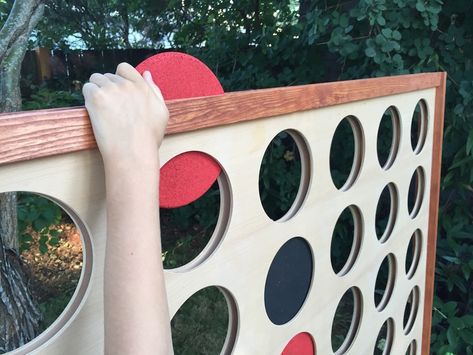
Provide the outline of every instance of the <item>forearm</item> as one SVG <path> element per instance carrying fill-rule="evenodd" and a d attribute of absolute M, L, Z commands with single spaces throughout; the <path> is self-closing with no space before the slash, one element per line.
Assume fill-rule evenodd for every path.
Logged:
<path fill-rule="evenodd" d="M 106 168 L 107 220 L 107 241 L 105 263 L 104 295 L 105 301 L 105 354 L 171 354 L 172 350 L 169 323 L 169 314 L 165 289 L 161 253 L 158 192 L 159 176 L 159 163 L 155 167 L 149 166 L 141 168 L 131 167 L 126 168 L 110 167 Z"/>
<path fill-rule="evenodd" d="M 173 354 L 167 300 L 161 254 L 159 219 L 159 163 L 158 150 L 163 138 L 169 115 L 164 99 L 159 89 L 154 83 L 150 73 L 146 72 L 142 75 L 127 63 L 121 63 L 114 74 L 93 74 L 83 88 L 85 101 L 98 147 L 102 155 L 105 167 L 107 210 L 107 234 L 104 277 L 105 354 L 114 355 Z"/>

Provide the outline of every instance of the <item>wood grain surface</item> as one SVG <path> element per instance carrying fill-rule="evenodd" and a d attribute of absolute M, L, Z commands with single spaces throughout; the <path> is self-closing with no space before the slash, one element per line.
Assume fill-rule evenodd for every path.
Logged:
<path fill-rule="evenodd" d="M 418 74 L 317 84 L 289 87 L 237 92 L 217 96 L 167 101 L 170 117 L 167 134 L 191 131 L 203 128 L 268 117 L 390 95 L 435 87 L 442 84 L 442 73 L 424 73 Z M 20 161 L 95 148 L 96 145 L 87 112 L 83 107 L 40 110 L 0 114 L 0 164 Z"/>
<path fill-rule="evenodd" d="M 426 279 L 424 303 L 423 333 L 422 338 L 422 354 L 426 355 L 430 354 L 430 341 L 432 317 L 434 288 L 435 267 L 436 259 L 436 248 L 438 224 L 438 217 L 441 171 L 442 147 L 444 120 L 446 85 L 447 73 L 442 73 L 441 80 L 441 84 L 436 88 L 434 131 L 432 157 L 431 185 L 430 194 L 429 219 L 427 247 L 427 258 Z"/>

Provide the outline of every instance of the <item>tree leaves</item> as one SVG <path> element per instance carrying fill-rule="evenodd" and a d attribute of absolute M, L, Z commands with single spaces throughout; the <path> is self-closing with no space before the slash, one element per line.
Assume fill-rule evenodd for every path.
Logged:
<path fill-rule="evenodd" d="M 61 208 L 51 201 L 45 198 L 35 194 L 23 192 L 18 192 L 18 197 L 17 214 L 20 237 L 20 251 L 28 250 L 33 240 L 28 228 L 40 235 L 39 240 L 39 246 L 40 252 L 44 254 L 48 251 L 48 244 L 55 247 L 59 242 L 58 238 L 60 233 L 53 229 L 49 229 L 53 225 L 59 223 L 62 217 L 62 212 Z"/>

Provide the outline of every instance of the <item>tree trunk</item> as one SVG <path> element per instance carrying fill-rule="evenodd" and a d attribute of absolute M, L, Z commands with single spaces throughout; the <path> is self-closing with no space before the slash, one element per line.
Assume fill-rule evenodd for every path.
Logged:
<path fill-rule="evenodd" d="M 38 335 L 39 324 L 41 317 L 34 299 L 31 295 L 17 250 L 6 248 L 2 241 L 18 240 L 17 235 L 16 206 L 16 193 L 5 193 L 0 195 L 0 311 L 0 353 L 11 351 L 17 348 L 31 340 Z"/>
<path fill-rule="evenodd" d="M 0 195 L 0 231 L 1 241 L 3 244 L 4 248 L 9 249 L 17 253 L 19 252 L 19 244 L 17 218 L 17 196 L 15 192 L 8 192 Z"/>
<path fill-rule="evenodd" d="M 17 213 L 16 192 L 0 194 L 0 353 L 13 350 L 25 344 L 38 335 L 41 318 L 37 305 L 29 289 L 19 256 L 18 249 Z M 27 47 L 29 37 L 32 31 L 42 16 L 44 8 L 41 0 L 16 0 L 13 6 L 8 18 L 0 31 L 0 112 L 9 112 L 21 110 L 20 76 L 21 66 Z"/>
<path fill-rule="evenodd" d="M 16 0 L 8 18 L 0 32 L 0 112 L 9 112 L 21 110 L 20 76 L 21 66 L 27 47 L 29 37 L 32 31 L 42 16 L 44 10 L 44 6 L 41 0 Z"/>
<path fill-rule="evenodd" d="M 123 38 L 126 49 L 131 48 L 131 45 L 129 41 L 129 34 L 130 30 L 129 17 L 128 5 L 127 0 L 124 0 L 120 9 L 120 13 L 123 20 Z"/>

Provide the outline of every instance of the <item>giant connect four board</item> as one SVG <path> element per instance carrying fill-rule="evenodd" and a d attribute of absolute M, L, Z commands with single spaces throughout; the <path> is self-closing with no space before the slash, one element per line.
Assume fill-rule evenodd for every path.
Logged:
<path fill-rule="evenodd" d="M 150 70 L 166 98 L 170 112 L 170 123 L 161 150 L 161 207 L 174 208 L 192 202 L 217 182 L 220 195 L 220 207 L 217 225 L 208 243 L 198 256 L 185 265 L 164 271 L 171 318 L 193 294 L 209 286 L 217 286 L 226 298 L 229 316 L 228 330 L 221 354 L 374 354 L 380 329 L 386 330 L 383 354 L 428 354 L 430 334 L 445 84 L 445 73 L 432 73 L 229 93 L 225 93 L 209 69 L 195 58 L 179 53 L 165 53 L 147 59 L 136 68 L 140 71 Z M 80 281 L 73 298 L 59 319 L 37 338 L 14 352 L 20 354 L 101 354 L 103 350 L 103 268 L 106 232 L 104 175 L 102 161 L 94 140 L 86 111 L 82 107 L 0 114 L 0 192 L 29 191 L 41 194 L 61 205 L 79 226 L 84 250 L 84 262 Z M 273 139 L 282 132 L 295 142 L 300 160 L 300 183 L 292 204 L 282 216 L 270 219 L 261 201 L 259 179 L 262 160 Z M 338 157 L 331 157 L 332 142 L 342 124 L 348 127 L 353 137 L 353 161 L 346 177 L 340 181 L 332 172 Z M 352 218 L 353 234 L 349 255 L 335 268 L 332 254 L 334 229 L 344 210 Z M 344 307 L 350 311 L 349 330 L 335 346 L 333 336 L 336 314 Z M 381 159 L 377 151 L 379 132 L 387 114 L 392 131 L 388 155 Z M 386 280 L 382 292 L 375 292 L 381 268 L 385 269 Z M 389 213 L 383 223 L 377 221 L 381 203 Z"/>

